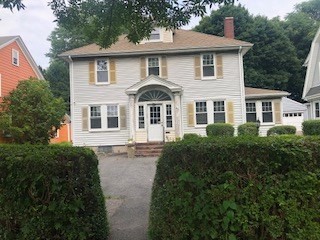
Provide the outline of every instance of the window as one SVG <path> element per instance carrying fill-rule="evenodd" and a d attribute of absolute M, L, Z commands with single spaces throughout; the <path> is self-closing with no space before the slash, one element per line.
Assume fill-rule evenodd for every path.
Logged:
<path fill-rule="evenodd" d="M 212 102 L 214 103 L 214 123 L 225 123 L 225 106 L 224 101 L 216 101 Z"/>
<path fill-rule="evenodd" d="M 148 58 L 148 75 L 153 75 L 151 74 L 158 76 L 160 75 L 159 58 L 155 57 L 151 57 L 153 58 Z"/>
<path fill-rule="evenodd" d="M 263 122 L 273 122 L 273 117 L 272 106 L 272 102 L 270 101 L 268 102 L 262 102 L 262 118 Z"/>
<path fill-rule="evenodd" d="M 96 78 L 97 83 L 107 83 L 109 82 L 108 77 L 108 63 L 106 59 L 98 59 L 97 61 L 96 59 L 97 73 L 97 80 Z"/>
<path fill-rule="evenodd" d="M 315 117 L 318 118 L 320 117 L 320 103 L 319 102 L 315 102 Z"/>
<path fill-rule="evenodd" d="M 18 51 L 14 49 L 12 49 L 12 64 L 16 66 L 19 66 L 19 51 Z"/>
<path fill-rule="evenodd" d="M 173 127 L 172 116 L 172 106 L 171 104 L 167 104 L 166 107 L 166 126 L 167 128 L 171 128 Z"/>
<path fill-rule="evenodd" d="M 196 123 L 197 125 L 206 124 L 208 123 L 207 116 L 207 103 L 205 102 L 196 102 Z"/>
<path fill-rule="evenodd" d="M 257 118 L 256 113 L 256 103 L 253 102 L 249 103 L 251 102 L 247 103 L 246 104 L 246 116 L 247 122 L 256 122 Z"/>
<path fill-rule="evenodd" d="M 214 61 L 214 54 L 203 54 L 202 57 L 202 74 L 203 78 L 211 78 L 215 76 Z"/>
<path fill-rule="evenodd" d="M 91 129 L 101 129 L 101 107 L 99 106 L 91 106 L 90 109 L 90 123 Z"/>
<path fill-rule="evenodd" d="M 161 29 L 157 28 L 153 30 L 150 35 L 150 39 L 148 40 L 160 40 L 160 30 Z"/>
<path fill-rule="evenodd" d="M 118 107 L 117 105 L 108 105 L 107 108 L 107 127 L 108 129 L 113 128 L 118 128 L 119 124 Z"/>
<path fill-rule="evenodd" d="M 139 106 L 139 114 L 138 112 L 139 120 L 138 118 L 139 122 L 139 129 L 144 129 L 145 127 L 144 111 L 144 106 Z"/>

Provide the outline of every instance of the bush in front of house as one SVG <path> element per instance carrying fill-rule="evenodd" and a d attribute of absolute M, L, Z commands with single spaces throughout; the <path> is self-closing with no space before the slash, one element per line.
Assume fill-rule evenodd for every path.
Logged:
<path fill-rule="evenodd" d="M 202 138 L 197 141 L 184 141 L 166 144 L 158 163 L 153 188 L 149 221 L 149 236 L 151 240 L 160 239 L 246 239 L 250 240 L 261 239 L 320 239 L 320 223 L 319 219 L 320 205 L 320 138 L 310 137 L 287 136 L 283 138 L 225 138 L 222 142 L 220 138 Z"/>
<path fill-rule="evenodd" d="M 275 126 L 271 128 L 267 131 L 267 136 L 278 135 L 292 135 L 296 134 L 296 127 L 294 126 L 287 125 L 283 125 L 281 126 Z"/>
<path fill-rule="evenodd" d="M 183 140 L 194 140 L 200 138 L 201 138 L 201 136 L 195 133 L 185 133 L 183 137 Z"/>
<path fill-rule="evenodd" d="M 303 134 L 306 135 L 320 135 L 320 120 L 307 120 L 303 122 L 302 125 Z"/>
<path fill-rule="evenodd" d="M 94 153 L 90 149 L 63 146 L 17 145 L 0 145 L 0 239 L 24 239 L 28 240 L 43 239 L 107 239 L 108 233 L 108 225 L 104 198 L 100 184 L 100 180 L 98 172 L 98 161 Z"/>
<path fill-rule="evenodd" d="M 238 130 L 238 136 L 258 136 L 259 134 L 259 128 L 256 123 L 250 122 L 246 123 L 245 123 L 241 125 L 239 125 Z"/>
<path fill-rule="evenodd" d="M 234 136 L 234 129 L 232 125 L 227 123 L 213 123 L 215 124 L 211 124 L 207 125 L 206 129 L 206 133 L 208 137 L 229 137 Z"/>

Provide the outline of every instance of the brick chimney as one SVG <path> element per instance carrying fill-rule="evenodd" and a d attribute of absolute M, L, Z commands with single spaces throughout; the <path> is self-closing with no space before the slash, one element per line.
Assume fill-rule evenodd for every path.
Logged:
<path fill-rule="evenodd" d="M 234 18 L 232 17 L 226 17 L 224 21 L 224 35 L 227 39 L 228 38 L 234 39 Z"/>

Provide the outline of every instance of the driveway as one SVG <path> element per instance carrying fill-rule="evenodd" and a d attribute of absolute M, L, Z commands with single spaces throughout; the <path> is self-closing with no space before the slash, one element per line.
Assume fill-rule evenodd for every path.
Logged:
<path fill-rule="evenodd" d="M 99 168 L 102 188 L 107 201 L 108 218 L 110 226 L 110 235 L 109 240 L 147 240 L 147 233 L 149 209 L 151 194 L 151 190 L 156 169 L 156 162 L 157 158 L 153 157 L 143 158 L 136 158 L 130 159 L 126 156 L 99 156 Z"/>

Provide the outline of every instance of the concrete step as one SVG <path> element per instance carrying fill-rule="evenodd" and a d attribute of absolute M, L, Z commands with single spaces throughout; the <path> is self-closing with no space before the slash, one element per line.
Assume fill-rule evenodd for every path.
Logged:
<path fill-rule="evenodd" d="M 164 144 L 163 142 L 150 142 L 148 143 L 137 143 L 136 146 L 136 150 L 135 155 L 138 156 L 160 156 L 161 153 L 163 148 Z"/>

